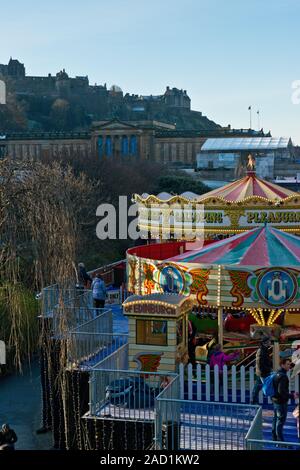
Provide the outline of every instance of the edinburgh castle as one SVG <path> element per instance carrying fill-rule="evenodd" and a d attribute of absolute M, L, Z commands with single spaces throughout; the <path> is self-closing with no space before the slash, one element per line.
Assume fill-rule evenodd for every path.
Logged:
<path fill-rule="evenodd" d="M 191 101 L 186 90 L 167 87 L 162 95 L 146 95 L 124 94 L 121 88 L 115 85 L 108 88 L 106 84 L 100 85 L 90 85 L 88 76 L 70 77 L 64 69 L 54 75 L 42 76 L 27 76 L 24 64 L 11 58 L 7 65 L 0 64 L 0 79 L 6 83 L 7 93 L 7 105 L 0 105 L 0 154 L 15 157 L 38 157 L 42 154 L 54 155 L 63 152 L 95 152 L 100 156 L 133 156 L 149 160 L 193 165 L 197 154 L 207 137 L 243 135 L 252 135 L 254 131 L 248 130 L 235 130 L 228 127 L 222 127 L 196 111 L 191 110 Z"/>

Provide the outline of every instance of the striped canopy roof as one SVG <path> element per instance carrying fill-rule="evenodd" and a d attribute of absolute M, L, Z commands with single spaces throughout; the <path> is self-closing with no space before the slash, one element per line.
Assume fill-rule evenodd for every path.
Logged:
<path fill-rule="evenodd" d="M 245 177 L 222 187 L 211 191 L 199 197 L 199 201 L 205 200 L 210 197 L 218 197 L 231 202 L 236 202 L 245 200 L 246 198 L 259 197 L 271 200 L 280 200 L 295 196 L 299 196 L 300 195 L 288 189 L 283 188 L 280 186 L 269 182 L 257 177 L 254 171 L 249 171 Z"/>
<path fill-rule="evenodd" d="M 178 202 L 178 199 L 185 203 L 198 202 L 205 204 L 208 200 L 216 198 L 226 202 L 235 203 L 246 200 L 247 199 L 256 198 L 264 200 L 268 202 L 272 201 L 276 202 L 290 198 L 299 197 L 299 193 L 287 189 L 258 177 L 254 171 L 248 171 L 246 176 L 240 179 L 201 195 L 190 192 L 186 192 L 179 195 L 176 195 L 165 192 L 160 193 L 156 196 L 144 193 L 141 196 L 137 194 L 134 195 L 134 200 L 140 202 L 165 203 L 174 202 Z"/>
<path fill-rule="evenodd" d="M 261 227 L 231 237 L 221 241 L 213 243 L 199 250 L 189 251 L 168 260 L 185 263 L 214 264 L 223 265 L 255 266 L 272 267 L 293 267 L 300 266 L 300 238 L 269 226 Z"/>

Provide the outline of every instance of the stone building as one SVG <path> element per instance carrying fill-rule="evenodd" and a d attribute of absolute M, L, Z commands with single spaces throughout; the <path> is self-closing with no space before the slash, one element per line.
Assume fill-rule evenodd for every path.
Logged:
<path fill-rule="evenodd" d="M 39 158 L 45 155 L 49 157 L 59 155 L 93 154 L 100 158 L 116 158 L 141 159 L 173 165 L 180 164 L 184 166 L 195 166 L 196 157 L 207 138 L 212 137 L 222 137 L 264 135 L 252 130 L 234 130 L 229 127 L 212 130 L 190 131 L 182 131 L 176 130 L 176 126 L 171 124 L 153 120 L 137 121 L 121 121 L 117 119 L 95 122 L 88 132 L 47 132 L 9 133 L 0 135 L 0 155 L 12 158 Z"/>
<path fill-rule="evenodd" d="M 123 121 L 139 121 L 152 120 L 170 123 L 181 129 L 214 129 L 220 126 L 197 111 L 191 110 L 191 100 L 186 90 L 168 86 L 162 94 L 156 95 L 140 95 L 124 93 L 119 86 L 114 85 L 109 88 L 105 85 L 90 84 L 88 76 L 82 76 L 70 77 L 64 68 L 54 75 L 50 73 L 46 76 L 34 76 L 26 75 L 24 64 L 15 59 L 11 58 L 8 64 L 0 64 L 0 78 L 7 81 L 10 89 L 21 103 L 26 111 L 26 115 L 32 129 L 57 130 L 54 122 L 50 122 L 52 105 L 58 99 L 63 99 L 67 101 L 74 116 L 80 107 L 85 117 L 80 123 L 74 122 L 73 128 L 87 128 L 91 121 L 110 120 L 116 117 Z M 65 130 L 71 130 L 65 126 Z"/>
<path fill-rule="evenodd" d="M 25 77 L 25 69 L 24 64 L 20 63 L 18 60 L 14 59 L 11 57 L 7 65 L 1 64 L 0 65 L 0 74 L 14 78 L 20 78 Z"/>

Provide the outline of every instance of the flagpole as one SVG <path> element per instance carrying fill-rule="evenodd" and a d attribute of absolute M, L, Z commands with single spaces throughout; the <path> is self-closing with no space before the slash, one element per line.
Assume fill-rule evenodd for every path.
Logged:
<path fill-rule="evenodd" d="M 250 113 L 250 130 L 252 127 L 252 109 L 251 104 L 248 108 L 248 109 Z"/>
<path fill-rule="evenodd" d="M 257 110 L 257 118 L 258 130 L 260 130 L 260 112 L 261 111 Z"/>

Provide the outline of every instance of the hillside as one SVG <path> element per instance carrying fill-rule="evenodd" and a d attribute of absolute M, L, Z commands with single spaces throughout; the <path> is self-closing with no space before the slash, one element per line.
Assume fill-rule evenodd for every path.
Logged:
<path fill-rule="evenodd" d="M 175 124 L 178 130 L 212 130 L 221 127 L 198 111 L 191 110 L 191 100 L 186 90 L 167 87 L 161 95 L 140 95 L 125 93 L 117 85 L 113 85 L 108 89 L 106 85 L 90 85 L 88 76 L 70 77 L 64 69 L 55 75 L 51 75 L 38 77 L 26 75 L 24 64 L 12 58 L 8 65 L 0 64 L 0 79 L 5 81 L 9 98 L 9 106 L 0 106 L 0 131 L 29 130 L 52 131 L 67 131 L 88 129 L 93 121 L 117 119 L 129 121 L 154 120 Z"/>

